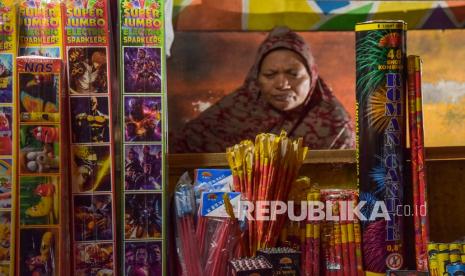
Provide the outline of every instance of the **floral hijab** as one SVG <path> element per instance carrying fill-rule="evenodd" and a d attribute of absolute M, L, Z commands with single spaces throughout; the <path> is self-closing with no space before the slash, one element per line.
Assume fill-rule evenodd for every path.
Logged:
<path fill-rule="evenodd" d="M 250 70 L 243 85 L 239 89 L 223 98 L 184 126 L 180 134 L 174 137 L 172 152 L 224 152 L 228 146 L 236 144 L 245 139 L 254 139 L 258 133 L 274 133 L 279 134 L 281 130 L 286 130 L 290 137 L 304 137 L 304 143 L 312 149 L 334 149 L 353 148 L 355 144 L 354 135 L 349 116 L 343 107 L 335 97 L 330 89 L 318 75 L 317 68 L 308 45 L 300 36 L 286 28 L 280 27 L 273 30 L 261 45 L 254 64 Z M 304 104 L 297 108 L 289 111 L 280 111 L 272 107 L 261 94 L 258 85 L 258 75 L 261 62 L 266 55 L 275 49 L 288 49 L 300 54 L 306 62 L 307 69 L 312 79 L 309 95 Z"/>

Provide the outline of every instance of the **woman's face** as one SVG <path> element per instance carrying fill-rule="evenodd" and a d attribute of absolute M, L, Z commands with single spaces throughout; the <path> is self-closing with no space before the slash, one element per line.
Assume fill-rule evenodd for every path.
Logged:
<path fill-rule="evenodd" d="M 307 97 L 310 90 L 311 82 L 311 78 L 304 64 L 303 58 L 292 50 L 274 50 L 264 58 L 261 65 L 258 78 L 258 83 L 261 91 L 266 99 L 271 105 L 279 110 L 286 111 L 291 110 L 303 104 Z"/>

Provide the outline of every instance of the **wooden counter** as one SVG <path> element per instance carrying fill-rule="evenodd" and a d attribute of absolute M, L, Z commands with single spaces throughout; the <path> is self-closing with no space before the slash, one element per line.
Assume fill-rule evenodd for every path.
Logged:
<path fill-rule="evenodd" d="M 439 242 L 450 242 L 465 235 L 465 147 L 439 147 L 439 148 L 426 148 L 428 191 L 431 240 Z M 301 175 L 310 176 L 312 183 L 316 183 L 323 188 L 356 188 L 355 150 L 315 150 L 310 151 L 301 170 Z M 228 168 L 225 153 L 214 153 L 212 154 L 168 154 L 169 184 L 169 194 L 171 194 L 180 175 L 185 171 L 191 172 L 196 168 Z M 406 195 L 408 196 L 410 192 L 407 188 Z"/>

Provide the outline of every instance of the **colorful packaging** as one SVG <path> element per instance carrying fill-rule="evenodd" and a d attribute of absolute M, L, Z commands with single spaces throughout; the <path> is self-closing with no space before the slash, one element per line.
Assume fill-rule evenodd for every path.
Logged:
<path fill-rule="evenodd" d="M 300 275 L 301 252 L 298 251 L 291 248 L 283 247 L 276 248 L 269 248 L 261 249 L 257 251 L 257 256 L 261 256 L 271 263 L 274 271 L 273 275 L 289 275 L 296 276 Z"/>
<path fill-rule="evenodd" d="M 428 251 L 428 260 L 429 272 L 431 276 L 438 276 L 440 275 L 439 273 L 438 256 L 438 245 L 433 243 L 429 243 L 427 247 Z"/>
<path fill-rule="evenodd" d="M 222 191 L 226 192 L 230 191 L 233 185 L 233 181 L 232 172 L 230 169 L 195 169 L 194 172 L 194 187 L 195 197 L 198 203 L 202 193 L 205 192 L 215 192 Z"/>
<path fill-rule="evenodd" d="M 0 2 L 0 210 L 0 275 L 13 275 L 15 257 L 15 230 L 16 204 L 15 200 L 16 184 L 15 178 L 16 172 L 16 160 L 15 156 L 16 148 L 16 118 L 15 114 L 16 110 L 16 67 L 15 62 L 17 51 L 16 7 L 13 0 L 4 0 Z"/>
<path fill-rule="evenodd" d="M 423 129 L 421 78 L 421 60 L 419 56 L 409 55 L 407 59 L 408 61 L 408 92 L 409 126 L 410 147 L 411 157 L 411 177 L 414 206 L 414 210 L 417 210 L 414 215 L 416 266 L 417 270 L 422 271 L 428 271 L 427 262 L 427 245 L 429 238 L 429 226 L 428 217 L 426 213 L 427 203 L 427 186 L 425 173 L 425 169 Z"/>
<path fill-rule="evenodd" d="M 66 179 L 66 125 L 63 114 L 64 103 L 62 89 L 62 63 L 61 59 L 38 57 L 17 57 L 17 75 L 19 96 L 16 100 L 17 109 L 16 113 L 18 134 L 17 138 L 18 148 L 16 152 L 17 178 L 17 219 L 20 228 L 16 230 L 18 238 L 16 252 L 17 261 L 16 268 L 20 275 L 32 275 L 44 273 L 48 275 L 65 275 L 68 254 L 65 254 L 66 239 L 63 234 L 67 224 L 67 214 L 63 198 L 67 196 L 65 187 Z M 27 119 L 37 114 L 41 115 L 32 122 Z M 57 117 L 59 120 L 50 120 Z"/>
<path fill-rule="evenodd" d="M 224 192 L 203 192 L 201 199 L 201 210 L 200 215 L 204 217 L 214 217 L 229 218 L 228 214 L 225 207 L 225 203 L 223 199 Z M 240 217 L 241 193 L 237 192 L 227 192 L 230 202 L 233 208 L 234 214 L 236 218 L 240 218 Z"/>
<path fill-rule="evenodd" d="M 56 58 L 63 56 L 62 49 L 63 39 L 62 41 L 63 31 L 62 26 L 61 0 L 36 0 L 32 1 L 28 0 L 19 0 L 19 56 L 42 56 Z"/>
<path fill-rule="evenodd" d="M 231 274 L 234 276 L 266 276 L 273 275 L 273 269 L 271 264 L 264 258 L 259 256 L 259 257 L 246 258 L 238 259 L 231 260 L 229 263 L 231 268 Z"/>
<path fill-rule="evenodd" d="M 447 275 L 454 275 L 452 276 L 459 275 L 465 275 L 465 264 L 457 263 L 459 264 L 451 264 L 447 265 Z"/>
<path fill-rule="evenodd" d="M 161 275 L 166 269 L 166 245 L 164 241 L 166 236 L 165 209 L 165 202 L 166 178 L 164 174 L 166 141 L 166 118 L 165 61 L 163 10 L 164 1 L 158 0 L 119 0 L 120 44 L 119 52 L 121 89 L 122 152 L 125 183 L 121 193 L 122 203 L 122 220 L 124 224 L 122 231 L 123 250 L 122 273 L 129 276 L 135 273 L 154 275 Z M 146 261 L 144 265 L 129 256 L 137 255 L 143 251 Z M 156 251 L 151 250 L 156 247 Z"/>
<path fill-rule="evenodd" d="M 368 202 L 361 213 L 368 219 L 379 210 L 379 205 L 374 203 L 383 201 L 390 219 L 380 218 L 375 220 L 362 222 L 364 263 L 366 271 L 378 273 L 385 273 L 386 269 L 398 270 L 404 267 L 404 253 L 402 231 L 402 217 L 397 216 L 397 207 L 403 205 L 404 167 L 405 130 L 406 66 L 406 24 L 402 21 L 372 21 L 356 24 L 356 79 L 357 149 L 356 153 L 358 182 L 360 193 L 360 200 Z"/>
<path fill-rule="evenodd" d="M 112 53 L 110 32 L 110 14 L 107 0 L 93 0 L 89 1 L 66 1 L 63 5 L 64 26 L 65 56 L 68 80 L 70 140 L 70 170 L 71 174 L 70 181 L 72 189 L 72 250 L 74 258 L 72 270 L 75 275 L 110 274 L 115 273 L 117 265 L 115 194 L 114 157 L 114 130 L 113 125 L 111 71 L 112 65 Z"/>

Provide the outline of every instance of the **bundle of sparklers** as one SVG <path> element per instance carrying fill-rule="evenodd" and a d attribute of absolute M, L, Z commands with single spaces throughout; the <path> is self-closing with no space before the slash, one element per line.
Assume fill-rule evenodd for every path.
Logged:
<path fill-rule="evenodd" d="M 224 194 L 223 199 L 227 213 L 229 217 L 224 219 L 215 218 L 213 219 L 200 216 L 197 219 L 197 228 L 194 222 L 196 204 L 192 185 L 186 172 L 181 178 L 176 188 L 175 195 L 177 244 L 179 260 L 181 265 L 181 270 L 179 274 L 184 276 L 219 275 L 227 275 L 227 262 L 234 257 L 238 256 L 241 243 L 240 239 L 241 233 L 239 226 L 238 221 L 235 217 L 231 204 L 226 193 Z"/>
<path fill-rule="evenodd" d="M 242 193 L 242 198 L 250 202 L 255 206 L 258 201 L 287 201 L 292 184 L 295 180 L 306 156 L 308 148 L 303 146 L 303 142 L 302 138 L 294 140 L 288 138 L 286 133 L 282 132 L 279 136 L 272 134 L 260 134 L 256 136 L 255 143 L 249 140 L 242 141 L 241 143 L 227 149 L 227 156 L 228 162 L 233 174 L 234 184 L 234 189 Z M 274 220 L 248 220 L 246 252 L 249 256 L 253 256 L 258 249 L 275 246 L 286 218 L 284 215 L 280 215 Z M 261 216 L 255 212 L 251 212 L 254 217 Z"/>

